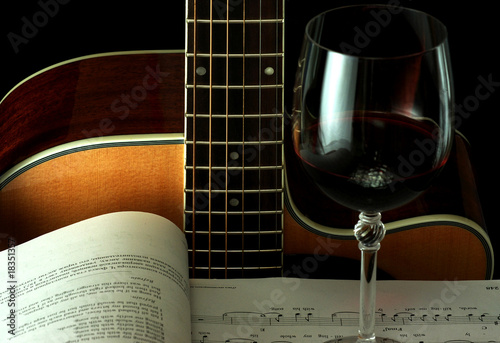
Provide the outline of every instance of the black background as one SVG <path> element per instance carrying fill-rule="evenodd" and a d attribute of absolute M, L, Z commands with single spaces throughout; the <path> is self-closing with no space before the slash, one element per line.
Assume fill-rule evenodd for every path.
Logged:
<path fill-rule="evenodd" d="M 184 0 L 153 1 L 149 0 L 135 1 L 59 0 L 67 3 L 59 5 L 57 11 L 29 38 L 27 43 L 20 44 L 17 54 L 8 38 L 11 32 L 22 36 L 23 16 L 33 23 L 33 15 L 42 10 L 39 0 L 11 0 L 2 2 L 0 9 L 0 99 L 20 81 L 41 69 L 68 59 L 95 53 L 132 50 L 184 49 L 184 18 L 185 4 Z M 392 0 L 391 3 L 426 11 L 443 21 L 448 26 L 455 85 L 456 103 L 462 105 L 467 97 L 473 96 L 480 76 L 500 82 L 498 39 L 497 8 L 494 2 L 483 0 L 467 2 L 424 0 Z M 487 99 L 481 101 L 478 108 L 459 127 L 471 143 L 481 199 L 489 233 L 498 255 L 500 255 L 500 234 L 494 222 L 498 193 L 497 159 L 499 154 L 496 128 L 500 96 L 500 87 Z M 286 0 L 286 25 L 287 87 L 293 81 L 295 64 L 305 24 L 313 15 L 330 8 L 361 2 L 338 0 L 325 1 L 317 0 Z M 499 272 L 498 267 L 494 277 L 500 279 Z M 40 0 L 45 4 L 56 0 Z"/>

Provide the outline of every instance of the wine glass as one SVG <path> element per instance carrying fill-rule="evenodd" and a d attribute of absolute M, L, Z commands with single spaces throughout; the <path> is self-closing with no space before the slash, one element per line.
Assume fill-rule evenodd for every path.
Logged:
<path fill-rule="evenodd" d="M 331 10 L 314 17 L 307 25 L 294 91 L 294 108 L 292 116 L 292 141 L 295 153 L 306 174 L 327 196 L 344 206 L 360 212 L 359 220 L 354 229 L 361 253 L 360 318 L 358 337 L 342 338 L 341 342 L 375 342 L 375 299 L 376 259 L 385 231 L 380 212 L 396 208 L 412 200 L 429 187 L 447 161 L 453 141 L 453 89 L 446 28 L 440 21 L 425 13 L 405 8 L 381 5 L 354 5 Z"/>

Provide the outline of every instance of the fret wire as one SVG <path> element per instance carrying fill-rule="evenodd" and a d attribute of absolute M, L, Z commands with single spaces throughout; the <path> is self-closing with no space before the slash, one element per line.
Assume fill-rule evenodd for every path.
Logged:
<path fill-rule="evenodd" d="M 228 114 L 229 118 L 261 118 L 279 118 L 283 116 L 280 114 L 275 113 L 255 114 L 236 114 L 232 113 L 234 114 Z M 191 113 L 187 113 L 184 115 L 188 118 L 210 118 L 209 114 L 198 113 L 195 115 Z M 224 118 L 227 116 L 224 114 L 212 114 L 212 118 Z"/>
<path fill-rule="evenodd" d="M 249 170 L 282 170 L 284 166 L 282 165 L 274 165 L 272 166 L 248 166 L 232 167 L 228 167 L 228 170 L 242 170 L 240 171 Z M 190 166 L 186 165 L 185 168 L 187 170 L 209 170 L 209 166 Z M 212 170 L 222 170 L 226 168 L 224 167 L 213 167 L 212 165 Z M 283 188 L 278 188 L 281 189 Z"/>
<path fill-rule="evenodd" d="M 276 140 L 274 141 L 235 141 L 227 142 L 228 143 L 227 144 L 232 146 L 237 145 L 245 145 L 243 144 L 252 145 L 276 145 L 283 144 L 283 140 Z M 210 147 L 213 145 L 224 145 L 227 143 L 225 142 L 209 141 L 198 141 L 194 142 L 185 140 L 185 144 L 190 144 L 209 145 Z M 259 165 L 261 165 L 260 160 L 259 161 Z"/>
<path fill-rule="evenodd" d="M 250 253 L 265 252 L 263 253 L 270 252 L 278 252 L 281 250 L 277 249 L 255 249 L 251 250 L 233 249 L 229 250 L 229 249 L 224 250 L 220 249 L 211 249 L 210 252 L 213 253 L 240 253 L 244 252 L 246 253 Z M 208 252 L 208 250 L 206 249 L 198 249 L 197 252 Z M 228 268 L 227 264 L 225 268 Z"/>
<path fill-rule="evenodd" d="M 251 189 L 245 188 L 247 189 L 229 189 L 226 191 L 230 194 L 249 194 L 264 193 L 262 194 L 269 193 L 274 193 L 283 194 L 284 190 L 281 188 L 267 188 L 255 189 Z M 208 193 L 208 189 L 198 188 L 186 188 L 185 187 L 184 192 L 188 192 L 200 194 Z M 212 190 L 212 193 L 216 194 L 217 193 L 223 193 L 227 190 L 223 189 L 220 189 L 216 190 Z"/>
<path fill-rule="evenodd" d="M 272 193 L 278 193 L 283 194 L 283 189 L 279 189 L 275 188 L 277 189 L 259 189 L 231 190 L 212 190 L 212 193 L 216 194 L 219 193 L 223 193 L 227 192 L 229 194 L 238 194 L 243 193 L 241 194 Z M 195 189 L 187 189 L 186 187 L 185 192 L 191 192 L 197 194 L 203 194 L 208 193 L 208 190 L 200 189 L 199 188 Z"/>
<path fill-rule="evenodd" d="M 246 85 L 248 86 L 242 85 L 215 85 L 211 84 L 207 85 L 198 85 L 194 86 L 194 85 L 187 84 L 185 88 L 191 89 L 195 88 L 202 89 L 224 89 L 228 90 L 235 89 L 243 89 L 241 90 L 248 89 L 272 89 L 274 88 L 279 89 L 284 87 L 284 85 L 282 84 L 259 85 Z"/>
<path fill-rule="evenodd" d="M 259 234 L 259 232 L 253 231 L 243 232 L 245 231 L 232 231 L 227 234 L 231 235 L 235 235 L 233 236 L 244 234 L 244 233 L 249 236 L 255 235 L 254 236 Z M 268 235 L 274 235 L 283 233 L 283 230 L 263 230 L 265 231 L 260 231 L 260 233 Z M 202 235 L 208 235 L 209 231 L 197 230 L 196 233 L 197 234 Z M 223 232 L 213 232 L 212 230 L 212 234 L 218 235 L 216 234 L 222 235 L 227 233 Z M 195 234 L 194 232 L 186 230 L 185 233 L 190 234 Z"/>
<path fill-rule="evenodd" d="M 258 24 L 261 22 L 265 24 L 268 23 L 284 23 L 284 19 L 261 19 L 263 20 L 257 19 L 231 19 L 229 22 L 231 24 Z M 211 22 L 218 24 L 223 24 L 228 22 L 228 21 L 229 20 L 221 19 L 217 19 L 219 20 L 214 20 Z M 210 19 L 198 19 L 196 22 L 199 23 L 210 23 Z M 187 19 L 186 22 L 190 24 L 195 22 L 193 19 Z"/>
<path fill-rule="evenodd" d="M 283 194 L 283 188 L 262 188 L 260 189 L 229 189 L 226 191 L 230 194 L 245 194 L 270 193 L 274 193 Z M 184 188 L 184 192 L 189 193 L 187 192 L 198 194 L 203 194 L 208 193 L 208 189 L 198 188 Z M 223 193 L 227 190 L 223 189 L 212 189 L 212 193 L 216 194 L 217 193 Z"/>
<path fill-rule="evenodd" d="M 273 214 L 281 214 L 284 212 L 281 210 L 258 210 L 254 211 L 232 211 L 227 214 L 236 215 L 243 215 L 241 214 L 250 215 Z M 195 212 L 198 214 L 224 215 L 228 212 L 224 211 L 214 211 L 208 210 L 209 211 L 199 210 Z M 194 214 L 192 210 L 185 210 L 184 213 L 189 214 Z M 210 232 L 211 234 L 211 230 L 210 228 Z M 259 220 L 260 222 L 260 217 Z"/>
<path fill-rule="evenodd" d="M 215 53 L 209 54 L 211 53 L 186 53 L 186 57 L 193 57 L 196 55 L 197 57 L 220 58 L 225 58 L 226 56 L 238 58 L 246 58 L 250 57 L 254 58 L 275 57 L 282 57 L 285 55 L 281 52 L 278 52 L 274 53 L 228 53 L 230 54 Z"/>

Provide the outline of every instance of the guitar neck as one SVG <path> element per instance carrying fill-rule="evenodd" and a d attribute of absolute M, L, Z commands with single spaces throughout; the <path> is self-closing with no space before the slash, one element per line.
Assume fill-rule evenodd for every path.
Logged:
<path fill-rule="evenodd" d="M 186 28 L 187 35 L 186 66 L 185 146 L 186 157 L 185 170 L 185 230 L 189 246 L 192 277 L 224 278 L 280 275 L 282 266 L 283 174 L 282 122 L 283 118 L 284 0 L 265 0 L 258 2 L 247 0 L 232 1 L 228 0 L 206 1 L 188 0 Z"/>

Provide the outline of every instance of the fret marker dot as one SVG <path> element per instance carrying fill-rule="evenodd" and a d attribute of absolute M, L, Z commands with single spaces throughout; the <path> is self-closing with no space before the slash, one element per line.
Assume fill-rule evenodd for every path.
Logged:
<path fill-rule="evenodd" d="M 229 204 L 234 207 L 238 206 L 239 204 L 239 200 L 235 198 L 231 199 L 230 198 Z"/>
<path fill-rule="evenodd" d="M 196 73 L 201 76 L 204 76 L 207 72 L 206 68 L 199 66 L 201 67 L 199 67 L 196 69 Z"/>
<path fill-rule="evenodd" d="M 275 71 L 274 68 L 270 67 L 267 67 L 264 72 L 265 74 L 269 76 L 273 75 Z"/>
<path fill-rule="evenodd" d="M 231 152 L 229 156 L 232 160 L 237 160 L 239 158 L 239 154 L 236 152 Z"/>

